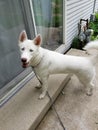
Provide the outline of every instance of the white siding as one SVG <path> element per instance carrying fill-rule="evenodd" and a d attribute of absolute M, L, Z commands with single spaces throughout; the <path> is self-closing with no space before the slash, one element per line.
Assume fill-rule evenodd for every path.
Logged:
<path fill-rule="evenodd" d="M 93 10 L 94 0 L 67 0 L 66 3 L 65 8 L 66 6 L 66 12 L 67 10 L 65 18 L 66 22 L 65 29 L 66 30 L 65 33 L 66 37 L 65 41 L 66 47 L 70 45 L 71 44 L 73 39 L 78 33 L 78 23 L 82 17 L 82 19 L 89 19 L 91 14 L 92 14 Z M 96 0 L 96 6 L 95 8 L 97 11 L 98 7 L 98 0 Z"/>
<path fill-rule="evenodd" d="M 96 4 L 95 9 L 96 10 L 98 11 L 98 0 L 96 0 Z"/>

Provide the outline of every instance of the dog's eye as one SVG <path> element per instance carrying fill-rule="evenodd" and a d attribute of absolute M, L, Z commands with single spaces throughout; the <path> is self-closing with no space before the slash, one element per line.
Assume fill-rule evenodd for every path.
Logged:
<path fill-rule="evenodd" d="M 31 49 L 28 51 L 33 52 L 33 50 Z"/>
<path fill-rule="evenodd" d="M 26 50 L 24 49 L 26 48 L 21 48 L 22 51 Z"/>

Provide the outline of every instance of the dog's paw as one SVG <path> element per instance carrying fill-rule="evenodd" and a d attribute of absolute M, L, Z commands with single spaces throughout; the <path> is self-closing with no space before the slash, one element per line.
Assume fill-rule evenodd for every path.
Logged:
<path fill-rule="evenodd" d="M 92 88 L 88 90 L 87 89 L 86 95 L 88 96 L 92 96 L 93 94 L 93 89 Z"/>
<path fill-rule="evenodd" d="M 44 98 L 46 94 L 44 93 L 42 93 L 39 97 L 39 99 L 43 99 Z"/>
<path fill-rule="evenodd" d="M 38 85 L 34 88 L 38 89 L 41 89 L 42 88 L 41 84 L 36 84 Z"/>
<path fill-rule="evenodd" d="M 88 93 L 87 91 L 86 95 L 88 96 L 92 96 L 92 93 Z"/>

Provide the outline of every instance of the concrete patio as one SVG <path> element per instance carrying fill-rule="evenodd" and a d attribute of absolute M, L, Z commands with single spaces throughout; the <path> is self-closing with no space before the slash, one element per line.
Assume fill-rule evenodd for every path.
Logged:
<path fill-rule="evenodd" d="M 97 84 L 96 82 L 96 87 L 94 90 L 94 94 L 91 96 L 86 96 L 85 92 L 85 88 L 81 85 L 75 76 L 72 76 L 71 81 L 69 76 L 60 74 L 61 75 L 54 75 L 50 76 L 49 81 L 49 92 L 54 101 L 56 100 L 55 105 L 60 116 L 67 130 L 98 130 L 98 91 Z M 40 90 L 36 90 L 35 87 L 38 82 L 36 78 L 33 78 L 31 81 L 26 84 L 22 90 L 21 90 L 4 105 L 0 110 L 0 130 L 51 130 L 62 130 L 62 129 L 54 113 L 50 107 L 50 101 L 48 97 L 46 96 L 43 100 L 39 100 L 38 97 L 40 93 Z M 67 53 L 73 55 L 79 55 L 86 56 L 88 55 L 84 52 L 79 50 L 72 49 Z M 98 62 L 96 65 L 96 70 L 98 74 L 98 64 Z M 61 93 L 61 92 L 63 88 L 65 93 L 63 96 Z M 96 76 L 98 80 L 98 75 Z M 94 50 L 92 53 L 95 52 Z"/>

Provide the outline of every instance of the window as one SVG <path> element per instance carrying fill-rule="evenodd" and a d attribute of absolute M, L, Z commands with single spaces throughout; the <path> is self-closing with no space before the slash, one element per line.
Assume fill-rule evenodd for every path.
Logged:
<path fill-rule="evenodd" d="M 35 22 L 37 33 L 40 33 L 42 36 L 42 46 L 49 49 L 54 50 L 58 47 L 63 43 L 63 28 L 62 30 L 63 24 L 63 0 L 32 0 L 32 2 L 33 10 L 32 10 L 34 14 Z"/>

